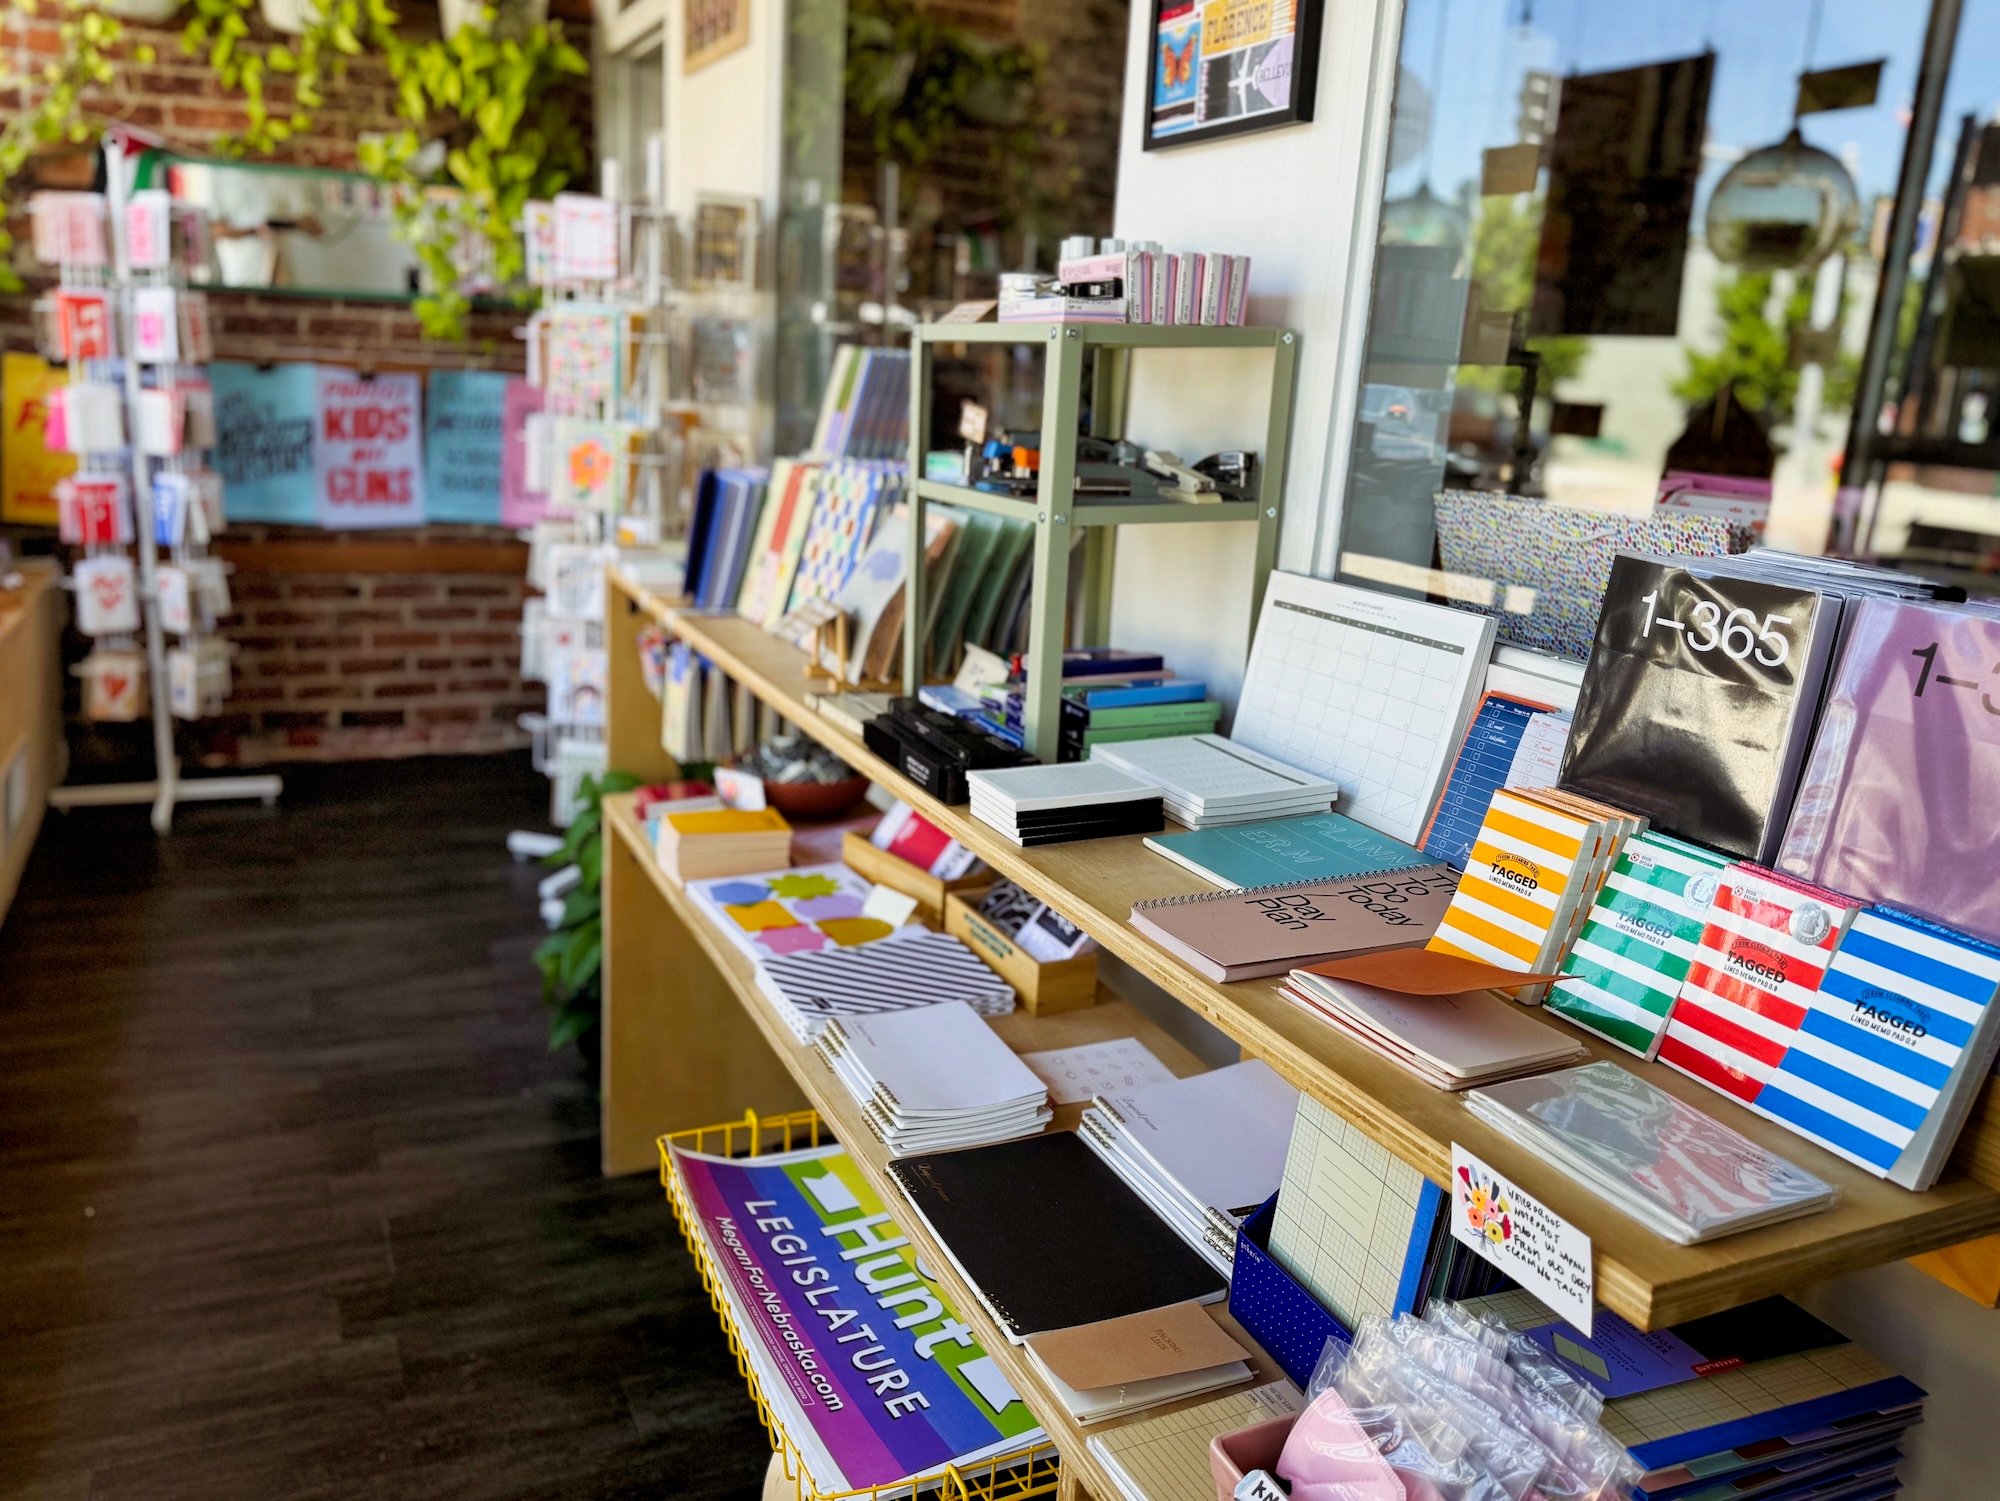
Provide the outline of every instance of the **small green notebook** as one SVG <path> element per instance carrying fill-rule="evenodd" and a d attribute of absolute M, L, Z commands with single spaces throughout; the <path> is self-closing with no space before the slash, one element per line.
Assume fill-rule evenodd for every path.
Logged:
<path fill-rule="evenodd" d="M 1656 1055 L 1678 992 L 1691 967 L 1725 857 L 1651 830 L 1628 839 L 1561 967 L 1564 977 L 1545 995 L 1545 1006 L 1574 1024 L 1650 1060 Z"/>
<path fill-rule="evenodd" d="M 1148 836 L 1146 846 L 1225 889 L 1240 890 L 1279 884 L 1339 880 L 1379 870 L 1402 869 L 1432 863 L 1420 850 L 1337 813 L 1327 812 L 1181 833 Z"/>

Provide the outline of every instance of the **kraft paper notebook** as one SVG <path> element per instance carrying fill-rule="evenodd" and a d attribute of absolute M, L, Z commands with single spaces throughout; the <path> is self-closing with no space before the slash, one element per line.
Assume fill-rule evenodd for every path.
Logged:
<path fill-rule="evenodd" d="M 1199 972 L 1223 983 L 1277 974 L 1342 955 L 1419 946 L 1430 938 L 1452 900 L 1458 879 L 1447 865 L 1433 864 L 1370 873 L 1338 882 L 1281 885 L 1172 898 L 1135 904 L 1128 919 L 1134 927 Z"/>

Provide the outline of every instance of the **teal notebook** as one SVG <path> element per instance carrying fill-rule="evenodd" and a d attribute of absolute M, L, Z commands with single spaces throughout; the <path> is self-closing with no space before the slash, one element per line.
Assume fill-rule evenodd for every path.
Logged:
<path fill-rule="evenodd" d="M 1327 812 L 1175 834 L 1148 836 L 1144 843 L 1154 851 L 1226 889 L 1244 889 L 1288 883 L 1338 880 L 1378 870 L 1403 868 L 1430 863 L 1421 851 L 1337 813 Z"/>

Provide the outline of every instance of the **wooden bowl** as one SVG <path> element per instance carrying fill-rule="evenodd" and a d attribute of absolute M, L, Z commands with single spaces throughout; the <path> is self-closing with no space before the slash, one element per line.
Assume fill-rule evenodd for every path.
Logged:
<path fill-rule="evenodd" d="M 857 775 L 837 782 L 827 783 L 791 783 L 765 782 L 766 802 L 789 821 L 809 821 L 830 819 L 848 811 L 866 794 L 870 784 L 865 776 Z"/>

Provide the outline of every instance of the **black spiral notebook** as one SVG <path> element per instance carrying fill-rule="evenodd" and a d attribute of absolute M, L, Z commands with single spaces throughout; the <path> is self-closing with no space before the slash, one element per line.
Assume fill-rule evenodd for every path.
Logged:
<path fill-rule="evenodd" d="M 1217 1302 L 1227 1293 L 1227 1282 L 1073 1133 L 1057 1132 L 992 1146 L 890 1162 L 886 1169 L 1013 1344 L 1032 1335 L 1138 1313 L 1186 1301 Z"/>

